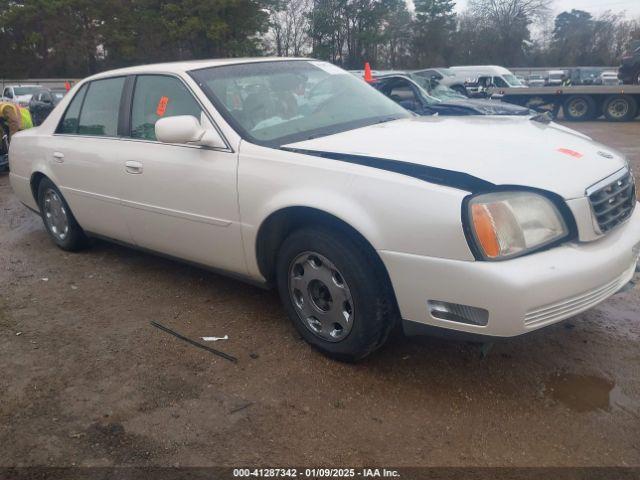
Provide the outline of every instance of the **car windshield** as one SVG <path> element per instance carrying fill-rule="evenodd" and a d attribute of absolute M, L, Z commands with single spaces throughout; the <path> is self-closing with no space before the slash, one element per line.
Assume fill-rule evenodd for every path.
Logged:
<path fill-rule="evenodd" d="M 512 74 L 506 74 L 502 76 L 505 81 L 511 86 L 523 86 L 522 82 L 514 75 Z"/>
<path fill-rule="evenodd" d="M 446 86 L 441 84 L 436 79 L 428 79 L 417 74 L 411 74 L 410 78 L 426 91 L 430 97 L 431 101 L 430 103 L 434 103 L 433 98 L 441 102 L 444 101 L 459 99 L 466 99 L 467 97 Z"/>
<path fill-rule="evenodd" d="M 250 63 L 207 68 L 190 72 L 219 111 L 243 136 L 257 143 L 275 146 L 332 134 L 369 125 L 412 116 L 408 112 L 360 79 L 329 63 L 317 61 L 279 61 Z"/>
<path fill-rule="evenodd" d="M 15 96 L 16 95 L 32 95 L 40 89 L 39 87 L 14 87 Z"/>

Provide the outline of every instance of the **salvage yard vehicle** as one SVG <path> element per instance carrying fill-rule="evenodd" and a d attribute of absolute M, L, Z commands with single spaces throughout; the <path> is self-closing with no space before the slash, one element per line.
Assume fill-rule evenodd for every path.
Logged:
<path fill-rule="evenodd" d="M 530 87 L 544 87 L 546 84 L 546 80 L 544 76 L 540 74 L 532 74 L 528 77 L 527 84 Z"/>
<path fill-rule="evenodd" d="M 618 72 L 614 71 L 604 71 L 598 78 L 595 82 L 596 85 L 603 85 L 608 86 L 615 85 L 619 85 L 622 83 L 618 78 Z"/>
<path fill-rule="evenodd" d="M 561 108 L 566 121 L 589 121 L 604 115 L 606 120 L 614 122 L 630 121 L 636 118 L 640 110 L 640 86 L 630 85 L 605 86 L 601 85 L 580 85 L 578 86 L 569 86 L 521 89 L 517 88 L 491 88 L 486 91 L 487 96 L 500 99 L 504 101 L 534 109 L 540 109 L 553 110 L 556 115 Z"/>
<path fill-rule="evenodd" d="M 460 81 L 465 81 L 466 94 L 470 96 L 483 96 L 486 89 L 493 87 L 508 88 L 527 88 L 527 85 L 523 84 L 513 73 L 504 67 L 488 65 L 489 66 L 461 66 L 449 67 L 447 71 L 452 74 Z"/>
<path fill-rule="evenodd" d="M 64 93 L 60 91 L 56 91 L 46 88 L 42 88 L 34 92 L 29 102 L 28 107 L 32 117 L 34 125 L 40 125 L 48 115 L 64 96 Z"/>
<path fill-rule="evenodd" d="M 375 78 L 371 85 L 403 107 L 420 115 L 530 115 L 531 111 L 526 108 L 496 100 L 482 99 L 471 99 L 443 85 L 438 85 L 436 80 L 430 81 L 424 78 L 410 73 L 387 75 Z"/>
<path fill-rule="evenodd" d="M 42 88 L 37 85 L 8 85 L 4 87 L 0 101 L 9 101 L 17 104 L 21 107 L 28 107 L 29 102 L 33 93 Z"/>
<path fill-rule="evenodd" d="M 618 72 L 619 79 L 625 84 L 631 84 L 640 85 L 640 40 L 631 41 L 629 51 L 623 56 L 621 65 Z"/>
<path fill-rule="evenodd" d="M 16 134 L 10 146 L 11 184 L 19 200 L 40 214 L 53 243 L 70 252 L 86 246 L 88 237 L 106 238 L 231 273 L 254 282 L 277 287 L 285 309 L 298 332 L 309 343 L 332 358 L 348 361 L 360 360 L 384 344 L 389 332 L 401 322 L 407 334 L 446 330 L 481 338 L 517 336 L 558 322 L 598 304 L 627 285 L 635 275 L 640 250 L 640 210 L 636 209 L 634 180 L 624 156 L 562 126 L 525 117 L 419 117 L 411 114 L 358 78 L 328 63 L 303 59 L 228 59 L 181 62 L 128 68 L 102 73 L 79 82 L 39 127 Z"/>

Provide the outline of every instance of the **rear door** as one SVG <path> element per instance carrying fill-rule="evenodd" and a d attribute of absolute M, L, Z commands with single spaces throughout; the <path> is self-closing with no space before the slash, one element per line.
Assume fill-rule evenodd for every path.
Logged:
<path fill-rule="evenodd" d="M 241 238 L 236 183 L 238 155 L 230 148 L 216 149 L 192 145 L 165 144 L 156 140 L 155 123 L 161 118 L 179 115 L 192 115 L 207 128 L 215 128 L 212 121 L 192 92 L 180 78 L 172 75 L 138 75 L 133 90 L 129 131 L 126 152 L 121 158 L 121 170 L 125 172 L 125 188 L 123 192 L 123 203 L 126 208 L 127 224 L 135 242 L 139 246 L 202 264 L 237 272 L 246 272 Z"/>
<path fill-rule="evenodd" d="M 61 190 L 71 209 L 82 228 L 92 233 L 131 243 L 132 239 L 127 229 L 120 200 L 124 174 L 122 164 L 124 142 L 119 139 L 119 131 L 120 107 L 127 77 L 115 77 L 101 80 L 96 80 L 84 85 L 75 95 L 68 107 L 55 133 L 47 145 L 47 161 L 54 175 L 54 181 Z"/>

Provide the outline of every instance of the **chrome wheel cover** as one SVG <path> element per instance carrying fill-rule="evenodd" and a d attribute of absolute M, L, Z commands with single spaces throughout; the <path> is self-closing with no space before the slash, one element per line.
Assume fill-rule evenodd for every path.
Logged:
<path fill-rule="evenodd" d="M 347 337 L 353 327 L 354 311 L 354 304 L 350 290 L 343 276 L 333 263 L 324 256 L 315 252 L 307 251 L 297 256 L 291 263 L 289 269 L 288 285 L 291 302 L 298 316 L 306 328 L 317 337 L 330 342 L 338 342 Z"/>
<path fill-rule="evenodd" d="M 61 198 L 55 190 L 49 188 L 45 192 L 43 198 L 43 208 L 44 218 L 47 226 L 52 235 L 57 239 L 61 241 L 65 240 L 69 232 L 69 224 L 67 211 Z"/>

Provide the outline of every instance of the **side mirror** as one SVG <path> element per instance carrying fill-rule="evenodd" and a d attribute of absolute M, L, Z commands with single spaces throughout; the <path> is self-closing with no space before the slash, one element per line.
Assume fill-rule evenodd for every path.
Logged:
<path fill-rule="evenodd" d="M 207 129 L 201 126 L 200 122 L 195 117 L 188 115 L 163 118 L 157 121 L 155 125 L 155 131 L 156 137 L 160 142 L 176 144 L 192 144 L 206 146 L 216 148 L 225 148 L 226 145 L 218 132 L 214 129 Z"/>

